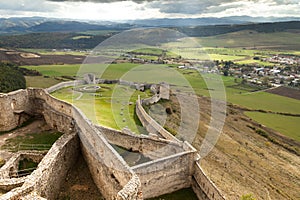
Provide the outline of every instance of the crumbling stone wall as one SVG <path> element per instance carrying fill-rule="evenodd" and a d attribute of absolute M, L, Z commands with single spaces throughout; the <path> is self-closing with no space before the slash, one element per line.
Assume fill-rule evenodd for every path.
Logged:
<path fill-rule="evenodd" d="M 204 200 L 208 199 L 209 200 L 225 200 L 225 198 L 214 184 L 208 177 L 204 172 L 198 162 L 196 162 L 195 165 L 195 171 L 193 175 L 193 185 L 192 183 L 193 188 L 199 199 Z"/>
<path fill-rule="evenodd" d="M 29 118 L 29 117 L 28 113 L 32 113 L 29 105 L 28 92 L 27 90 L 19 90 L 17 91 L 11 92 L 7 94 L 0 94 L 0 131 L 8 131 L 18 126 L 19 126 Z"/>
<path fill-rule="evenodd" d="M 142 102 L 139 97 L 136 103 L 136 113 L 143 126 L 145 127 L 147 131 L 151 133 L 156 134 L 166 139 L 178 142 L 180 142 L 179 140 L 166 130 L 151 117 L 144 109 L 142 105 Z"/>
<path fill-rule="evenodd" d="M 118 198 L 118 192 L 121 190 L 127 194 L 131 197 L 142 195 L 137 195 L 140 191 L 139 179 L 132 179 L 134 173 L 123 159 L 109 144 L 101 134 L 94 126 L 78 109 L 63 101 L 57 99 L 48 94 L 47 90 L 39 89 L 28 89 L 21 92 L 27 93 L 23 101 L 27 103 L 23 107 L 27 107 L 41 115 L 43 115 L 46 121 L 50 126 L 67 134 L 66 137 L 73 135 L 74 131 L 80 136 L 81 144 L 85 158 L 89 164 L 90 170 L 99 189 L 107 199 L 113 199 Z M 35 192 L 39 195 L 48 199 L 55 199 L 56 195 L 59 190 L 60 181 L 62 181 L 68 168 L 72 165 L 73 156 L 78 155 L 72 146 L 66 145 L 60 147 L 54 144 L 54 153 L 49 152 L 45 158 L 48 162 L 43 159 L 38 168 L 32 175 L 27 178 L 24 184 L 21 188 L 17 188 L 4 195 L 2 199 L 9 199 L 13 197 L 18 197 L 26 195 L 31 192 Z M 11 122 L 10 127 L 14 128 L 16 125 Z M 131 181 L 130 187 L 123 188 Z M 133 184 L 133 180 L 136 180 L 135 184 Z M 104 189 L 110 189 L 108 192 Z"/>
<path fill-rule="evenodd" d="M 0 172 L 0 179 L 6 179 L 13 178 L 10 176 L 14 175 L 18 175 L 16 174 L 15 174 L 18 170 L 19 166 L 19 162 L 24 159 L 29 159 L 33 161 L 34 162 L 39 163 L 42 159 L 45 156 L 41 153 L 43 152 L 27 151 L 23 151 L 15 154 L 6 162 L 4 166 L 1 167 Z"/>
<path fill-rule="evenodd" d="M 131 178 L 134 174 L 130 169 L 126 162 L 123 159 L 113 148 L 102 135 L 82 113 L 79 109 L 74 108 L 74 112 L 73 114 L 76 124 L 81 143 L 82 149 L 83 154 L 88 164 L 91 173 L 96 184 L 98 188 L 106 199 L 111 199 L 116 198 L 117 193 L 129 182 Z"/>
<path fill-rule="evenodd" d="M 191 182 L 193 173 L 193 168 L 192 168 L 195 157 L 195 151 L 183 152 L 142 164 L 132 167 L 134 171 L 139 177 L 141 181 L 143 194 L 144 198 L 150 198 L 173 192 L 183 188 L 187 188 L 191 186 Z"/>
<path fill-rule="evenodd" d="M 113 129 L 108 128 L 99 126 L 96 126 L 99 130 L 111 144 L 121 146 L 126 149 L 135 152 L 139 152 L 152 160 L 169 156 L 181 152 L 185 151 L 183 148 L 183 144 L 172 141 L 159 138 L 154 138 L 150 136 L 146 135 L 139 135 L 132 133 L 120 131 Z"/>
<path fill-rule="evenodd" d="M 77 81 L 73 81 L 63 82 L 50 87 L 51 88 L 47 88 L 46 91 L 49 93 L 51 93 L 63 88 L 68 87 L 79 85 L 81 85 L 85 83 L 85 81 L 83 80 L 75 80 Z"/>
<path fill-rule="evenodd" d="M 37 169 L 30 175 L 25 177 L 25 181 L 22 187 L 16 188 L 5 194 L 0 197 L 0 200 L 19 199 L 22 197 L 26 196 L 33 192 L 38 196 L 40 196 L 50 200 L 52 199 L 56 199 L 61 185 L 64 180 L 63 177 L 65 177 L 68 170 L 74 163 L 78 154 L 79 146 L 79 142 L 77 134 L 73 133 L 74 134 L 66 134 L 61 137 L 57 140 L 49 151 L 39 164 Z"/>
<path fill-rule="evenodd" d="M 155 138 L 147 136 L 135 136 L 132 134 L 124 133 L 102 127 L 95 127 L 85 116 L 80 110 L 70 104 L 52 97 L 46 90 L 40 89 L 28 89 L 4 95 L 0 95 L 0 103 L 1 108 L 6 109 L 7 113 L 0 115 L 0 119 L 4 119 L 5 123 L 0 123 L 0 129 L 8 130 L 17 126 L 19 121 L 18 114 L 25 113 L 43 115 L 49 125 L 65 133 L 53 146 L 34 172 L 30 176 L 26 178 L 22 187 L 16 188 L 0 197 L 0 200 L 34 196 L 35 199 L 55 199 L 59 190 L 59 186 L 65 175 L 68 168 L 72 165 L 79 150 L 78 134 L 80 141 L 80 145 L 84 156 L 88 164 L 90 171 L 97 186 L 106 199 L 129 200 L 138 200 L 157 196 L 183 188 L 192 186 L 199 198 L 216 199 L 224 199 L 221 194 L 215 186 L 203 172 L 199 164 L 195 162 L 199 155 L 193 147 L 186 142 L 181 142 L 164 129 L 147 114 L 142 106 L 142 101 L 139 99 L 136 106 L 136 112 L 142 123 L 150 133 L 154 133 L 164 138 Z M 108 142 L 147 154 L 155 160 L 142 164 L 130 168 L 120 155 L 111 146 Z M 70 82 L 53 87 L 47 91 L 52 92 L 63 87 L 75 84 Z M 168 148 L 165 152 L 161 151 L 160 154 L 151 154 L 152 150 L 159 149 L 167 144 Z M 165 87 L 164 98 L 167 98 L 168 91 Z"/>

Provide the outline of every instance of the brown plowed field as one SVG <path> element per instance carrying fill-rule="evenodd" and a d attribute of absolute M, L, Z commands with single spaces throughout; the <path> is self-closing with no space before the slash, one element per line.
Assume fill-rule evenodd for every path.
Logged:
<path fill-rule="evenodd" d="M 27 53 L 19 51 L 0 49 L 0 62 L 9 62 L 14 63 L 20 65 L 54 65 L 61 64 L 79 64 L 83 63 L 86 57 L 87 56 L 73 55 L 44 55 L 33 53 Z M 102 57 L 97 57 L 93 58 L 89 58 L 89 63 L 96 63 L 100 61 L 104 61 L 109 60 Z"/>
<path fill-rule="evenodd" d="M 283 96 L 296 99 L 299 100 L 300 100 L 300 90 L 286 87 L 281 86 L 281 87 L 276 88 L 268 90 L 266 92 L 279 95 L 282 96 Z"/>

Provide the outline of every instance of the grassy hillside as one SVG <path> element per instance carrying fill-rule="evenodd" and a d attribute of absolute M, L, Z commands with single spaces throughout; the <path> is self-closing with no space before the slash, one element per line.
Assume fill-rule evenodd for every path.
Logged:
<path fill-rule="evenodd" d="M 255 31 L 250 30 L 240 31 L 226 34 L 207 37 L 199 37 L 195 39 L 203 46 L 206 47 L 219 47 L 238 48 L 236 47 L 245 48 L 269 49 L 292 50 L 300 50 L 300 40 L 299 33 L 295 32 L 286 32 L 264 33 L 260 33 Z"/>
<path fill-rule="evenodd" d="M 300 122 L 300 117 L 296 117 L 279 115 L 266 113 L 252 112 L 246 112 L 246 115 L 258 122 L 283 134 L 300 142 L 299 126 Z"/>

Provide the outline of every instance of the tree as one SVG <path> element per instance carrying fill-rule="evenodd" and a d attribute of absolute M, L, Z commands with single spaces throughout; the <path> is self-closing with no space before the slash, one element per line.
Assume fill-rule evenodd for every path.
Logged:
<path fill-rule="evenodd" d="M 268 86 L 269 84 L 269 78 L 265 76 L 264 78 L 263 76 L 262 83 L 263 85 Z"/>
<path fill-rule="evenodd" d="M 6 63 L 0 63 L 0 92 L 6 93 L 9 92 L 20 89 L 22 89 L 26 88 L 26 82 L 24 77 L 20 69 L 16 66 L 12 64 Z"/>
<path fill-rule="evenodd" d="M 223 71 L 224 76 L 228 76 L 229 75 L 229 71 L 227 69 Z"/>

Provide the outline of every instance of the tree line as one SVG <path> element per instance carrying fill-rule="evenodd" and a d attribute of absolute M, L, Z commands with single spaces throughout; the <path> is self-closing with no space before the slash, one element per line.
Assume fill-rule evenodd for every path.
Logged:
<path fill-rule="evenodd" d="M 25 89 L 26 87 L 26 81 L 21 69 L 17 66 L 13 64 L 9 63 L 0 63 L 0 92 L 5 93 L 20 89 Z"/>

